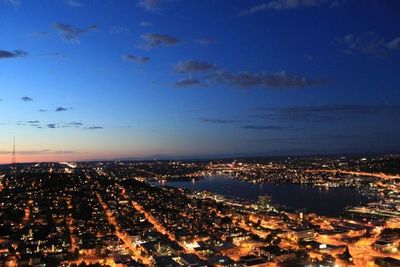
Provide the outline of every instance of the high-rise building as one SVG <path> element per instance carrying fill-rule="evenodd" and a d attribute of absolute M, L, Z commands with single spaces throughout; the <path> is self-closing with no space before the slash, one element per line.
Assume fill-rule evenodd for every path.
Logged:
<path fill-rule="evenodd" d="M 266 210 L 270 208 L 272 200 L 272 196 L 268 195 L 261 195 L 263 196 L 259 196 L 258 205 L 259 205 L 259 209 L 262 210 Z"/>

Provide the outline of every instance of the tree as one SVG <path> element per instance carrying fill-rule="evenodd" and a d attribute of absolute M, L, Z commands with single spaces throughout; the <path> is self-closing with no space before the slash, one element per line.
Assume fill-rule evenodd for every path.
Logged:
<path fill-rule="evenodd" d="M 281 238 L 277 237 L 275 237 L 272 242 L 273 245 L 279 245 L 281 241 Z"/>
<path fill-rule="evenodd" d="M 352 257 L 349 250 L 347 246 L 346 247 L 345 251 L 341 254 L 339 255 L 341 259 L 345 260 L 349 262 L 352 262 Z"/>

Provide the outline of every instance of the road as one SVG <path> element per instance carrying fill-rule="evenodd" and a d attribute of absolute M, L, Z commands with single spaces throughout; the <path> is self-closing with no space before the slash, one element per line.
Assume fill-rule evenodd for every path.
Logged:
<path fill-rule="evenodd" d="M 390 175 L 392 174 L 378 173 L 365 172 L 353 171 L 349 171 L 337 169 L 326 169 L 328 170 L 323 169 L 319 169 L 317 170 L 305 170 L 305 172 L 314 173 L 336 173 L 353 175 L 358 176 L 363 176 L 374 177 L 383 179 L 387 180 L 388 179 L 400 179 L 400 175 L 396 174 Z"/>
<path fill-rule="evenodd" d="M 96 194 L 101 205 L 106 215 L 107 221 L 115 227 L 115 233 L 118 238 L 124 243 L 126 249 L 127 249 L 131 252 L 134 257 L 135 260 L 143 263 L 144 264 L 149 265 L 151 261 L 150 259 L 141 255 L 140 250 L 133 245 L 131 241 L 128 237 L 121 229 L 115 217 L 104 201 L 103 199 L 97 191 Z"/>

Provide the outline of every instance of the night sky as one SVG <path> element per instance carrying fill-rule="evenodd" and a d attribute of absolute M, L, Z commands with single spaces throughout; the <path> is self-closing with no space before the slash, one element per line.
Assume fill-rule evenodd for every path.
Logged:
<path fill-rule="evenodd" d="M 340 0 L 140 0 L 0 0 L 0 163 L 10 163 L 14 134 L 16 139 L 17 161 L 70 160 L 86 160 L 128 158 L 191 158 L 233 156 L 398 152 L 400 146 L 400 1 Z"/>

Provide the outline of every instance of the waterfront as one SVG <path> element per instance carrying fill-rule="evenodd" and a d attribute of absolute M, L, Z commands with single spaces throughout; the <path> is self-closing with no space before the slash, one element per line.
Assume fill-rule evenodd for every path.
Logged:
<path fill-rule="evenodd" d="M 133 162 L 100 162 L 16 164 L 0 169 L 0 176 L 4 187 L 0 194 L 0 218 L 3 224 L 0 228 L 0 266 L 25 266 L 34 261 L 47 266 L 83 266 L 90 263 L 106 267 L 119 265 L 130 266 L 190 266 L 214 266 L 254 266 L 254 262 L 269 266 L 304 266 L 308 265 L 341 266 L 400 266 L 399 242 L 398 183 L 395 179 L 373 179 L 345 174 L 322 175 L 318 172 L 301 171 L 299 160 L 293 166 L 288 163 L 276 172 L 261 176 L 264 181 L 271 178 L 287 177 L 287 182 L 252 182 L 251 175 L 258 168 L 264 169 L 260 163 L 242 162 L 234 169 L 231 163 L 220 164 L 167 161 L 157 162 L 153 161 Z M 196 178 L 170 185 L 217 192 L 229 196 L 236 196 L 256 201 L 261 193 L 272 195 L 273 202 L 297 208 L 306 206 L 320 214 L 333 215 L 328 217 L 308 216 L 298 217 L 279 212 L 260 213 L 256 205 L 237 205 L 236 201 L 223 201 L 224 205 L 209 194 L 195 194 L 169 186 L 161 187 L 168 181 L 182 181 L 186 177 Z M 358 206 L 353 211 L 353 218 L 334 216 L 345 206 L 365 200 L 357 191 L 372 191 L 376 187 L 375 192 L 388 194 L 385 199 Z M 337 186 L 331 190 L 304 185 L 313 184 Z M 327 160 L 314 162 L 315 170 L 321 170 L 320 166 L 330 164 Z M 224 173 L 231 176 L 202 177 L 204 173 Z M 220 253 L 225 265 L 216 262 L 214 251 Z M 376 181 L 368 188 L 362 185 Z M 360 167 L 344 170 L 355 172 Z"/>
<path fill-rule="evenodd" d="M 296 184 L 256 184 L 232 178 L 228 176 L 217 175 L 207 176 L 202 179 L 195 181 L 182 181 L 166 182 L 164 185 L 184 188 L 197 191 L 208 191 L 223 195 L 228 197 L 239 198 L 252 201 L 256 201 L 260 195 L 271 195 L 273 203 L 292 208 L 300 209 L 307 208 L 307 212 L 315 212 L 320 215 L 331 216 L 337 216 L 348 206 L 356 205 L 368 202 L 367 198 L 361 194 L 354 188 L 330 188 L 328 189 Z"/>

